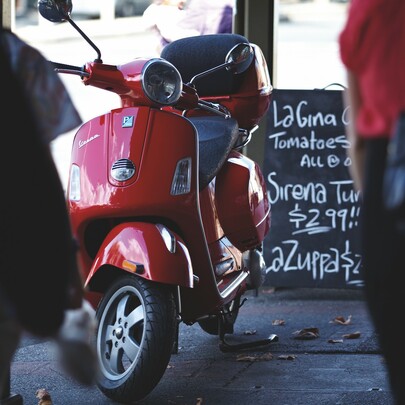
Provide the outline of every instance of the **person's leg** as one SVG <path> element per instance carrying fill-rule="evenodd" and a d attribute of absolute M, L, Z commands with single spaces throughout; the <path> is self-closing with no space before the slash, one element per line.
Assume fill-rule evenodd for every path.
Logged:
<path fill-rule="evenodd" d="M 0 301 L 0 377 L 0 400 L 9 395 L 11 393 L 6 392 L 9 385 L 10 369 L 13 356 L 18 347 L 21 333 L 21 330 L 18 323 L 10 316 L 4 303 Z"/>
<path fill-rule="evenodd" d="M 383 176 L 386 158 L 387 141 L 379 139 L 367 141 L 366 152 L 365 183 L 363 196 L 362 219 L 363 263 L 367 303 L 377 332 L 381 349 L 385 358 L 392 390 L 398 404 L 404 404 L 403 368 L 405 367 L 405 348 L 400 330 L 401 321 L 400 317 L 404 294 L 402 283 L 402 273 L 405 267 L 405 235 L 401 235 L 396 229 L 394 218 L 383 209 L 383 195 L 382 190 Z"/>

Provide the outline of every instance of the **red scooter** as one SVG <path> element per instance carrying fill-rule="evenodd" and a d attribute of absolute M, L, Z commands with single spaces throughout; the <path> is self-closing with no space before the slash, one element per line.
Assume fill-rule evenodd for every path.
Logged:
<path fill-rule="evenodd" d="M 126 404 L 142 399 L 151 392 L 163 376 L 171 356 L 177 349 L 179 323 L 198 324 L 207 333 L 219 336 L 221 351 L 233 351 L 265 345 L 278 340 L 275 334 L 266 339 L 231 345 L 224 336 L 232 333 L 244 293 L 249 289 L 258 289 L 263 283 L 266 271 L 261 245 L 271 226 L 271 210 L 262 173 L 258 164 L 241 153 L 268 108 L 272 90 L 266 63 L 260 48 L 242 36 L 234 34 L 209 35 L 181 39 L 166 46 L 160 58 L 139 58 L 119 66 L 103 64 L 99 50 L 70 18 L 71 4 L 70 0 L 39 0 L 39 12 L 52 22 L 68 21 L 97 52 L 97 59 L 78 67 L 53 62 L 58 72 L 78 75 L 84 84 L 116 93 L 121 99 L 122 106 L 82 124 L 73 140 L 67 196 L 73 232 L 79 243 L 79 253 L 89 301 L 95 306 L 98 324 L 96 346 L 100 367 L 99 388 L 107 397 Z"/>

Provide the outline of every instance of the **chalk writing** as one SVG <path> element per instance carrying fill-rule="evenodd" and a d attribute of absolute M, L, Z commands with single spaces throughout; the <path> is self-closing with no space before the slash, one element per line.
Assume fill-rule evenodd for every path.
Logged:
<path fill-rule="evenodd" d="M 274 142 L 274 149 L 307 149 L 314 150 L 335 149 L 338 147 L 348 148 L 350 144 L 347 140 L 345 135 L 340 135 L 334 138 L 323 139 L 321 138 L 317 138 L 314 130 L 311 130 L 309 136 L 301 135 L 303 136 L 295 137 L 281 138 L 287 135 L 286 131 L 271 134 L 267 137 Z"/>
<path fill-rule="evenodd" d="M 264 170 L 268 194 L 272 208 L 272 224 L 269 236 L 265 240 L 265 255 L 269 284 L 288 286 L 308 286 L 312 285 L 334 287 L 361 286 L 363 282 L 361 274 L 361 258 L 357 233 L 360 227 L 360 194 L 354 190 L 348 169 L 352 163 L 347 153 L 351 145 L 345 134 L 348 123 L 349 107 L 342 108 L 342 91 L 302 90 L 275 90 L 268 116 Z"/>
<path fill-rule="evenodd" d="M 281 108 L 284 110 L 284 117 L 280 120 L 278 120 L 278 105 L 277 101 L 273 101 L 274 121 L 274 127 L 282 126 L 288 128 L 295 124 L 300 128 L 307 127 L 314 127 L 331 125 L 336 127 L 337 123 L 336 115 L 330 113 L 324 114 L 320 111 L 312 115 L 308 110 L 308 101 L 303 100 L 299 102 L 295 108 L 290 105 L 285 105 Z"/>
<path fill-rule="evenodd" d="M 302 252 L 299 247 L 300 245 L 298 240 L 287 240 L 282 242 L 283 246 L 277 246 L 273 248 L 271 253 L 274 257 L 272 263 L 267 269 L 267 273 L 280 271 L 281 269 L 285 272 L 289 272 L 293 271 L 300 272 L 306 271 L 311 274 L 314 280 L 318 279 L 323 280 L 326 275 L 330 273 L 339 273 L 343 268 L 345 280 L 350 282 L 352 275 L 358 275 L 361 263 L 361 256 L 355 253 L 351 249 L 349 240 L 345 241 L 342 250 L 334 247 L 330 247 L 324 251 L 314 250 L 310 252 Z"/>
<path fill-rule="evenodd" d="M 325 167 L 330 168 L 337 168 L 341 164 L 346 167 L 351 166 L 351 159 L 348 157 L 342 158 L 336 155 L 329 155 L 325 157 L 320 155 L 315 156 L 311 156 L 304 154 L 301 158 L 299 165 L 300 167 L 307 168 L 314 167 L 321 168 Z"/>
<path fill-rule="evenodd" d="M 344 232 L 359 225 L 359 219 L 360 211 L 359 207 L 341 208 L 343 209 L 329 208 L 322 210 L 317 208 L 303 209 L 300 205 L 296 203 L 293 210 L 288 211 L 289 221 L 292 225 L 292 235 L 295 235 L 305 233 L 310 234 L 334 231 L 338 230 Z"/>
<path fill-rule="evenodd" d="M 300 200 L 309 201 L 314 204 L 326 203 L 327 198 L 327 193 L 326 186 L 322 183 L 312 183 L 312 182 L 305 184 L 287 184 L 283 185 L 276 182 L 275 178 L 277 175 L 276 171 L 268 174 L 267 179 L 269 184 L 268 191 L 270 198 L 270 202 L 273 204 L 280 200 L 287 201 L 294 200 Z"/>

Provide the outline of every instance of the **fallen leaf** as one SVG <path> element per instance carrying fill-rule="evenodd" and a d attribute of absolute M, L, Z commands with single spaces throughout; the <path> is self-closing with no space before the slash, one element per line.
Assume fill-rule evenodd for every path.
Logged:
<path fill-rule="evenodd" d="M 252 362 L 256 360 L 255 356 L 249 355 L 245 355 L 241 354 L 243 355 L 238 355 L 236 359 L 237 361 L 241 361 Z"/>
<path fill-rule="evenodd" d="M 351 321 L 352 315 L 349 315 L 347 319 L 345 320 L 346 319 L 342 316 L 339 316 L 329 322 L 331 323 L 337 323 L 343 325 L 347 325 L 351 324 Z"/>
<path fill-rule="evenodd" d="M 253 335 L 257 333 L 257 331 L 255 330 L 246 330 L 244 333 L 244 335 Z"/>
<path fill-rule="evenodd" d="M 296 356 L 291 354 L 287 355 L 279 355 L 277 358 L 281 360 L 295 360 Z"/>
<path fill-rule="evenodd" d="M 294 339 L 307 340 L 318 338 L 320 336 L 318 328 L 304 328 L 304 329 L 293 332 L 294 336 L 295 335 Z"/>
<path fill-rule="evenodd" d="M 341 339 L 330 339 L 329 338 L 328 343 L 343 343 L 343 340 Z"/>
<path fill-rule="evenodd" d="M 53 405 L 51 397 L 49 393 L 46 389 L 42 388 L 36 391 L 36 398 L 40 399 L 39 400 L 38 405 Z"/>
<path fill-rule="evenodd" d="M 237 356 L 236 360 L 239 361 L 251 362 L 258 361 L 269 361 L 273 359 L 273 355 L 270 353 L 263 353 L 265 354 L 257 355 L 249 355 L 241 354 Z"/>
<path fill-rule="evenodd" d="M 261 291 L 262 294 L 271 294 L 275 292 L 275 288 L 274 287 L 272 288 L 267 288 L 269 289 L 263 288 Z"/>
<path fill-rule="evenodd" d="M 285 325 L 285 321 L 282 319 L 278 320 L 274 320 L 272 321 L 272 325 L 279 326 L 281 326 Z"/>
<path fill-rule="evenodd" d="M 343 338 L 348 339 L 358 339 L 361 335 L 361 333 L 359 332 L 353 332 L 355 333 L 346 334 L 342 336 Z"/>

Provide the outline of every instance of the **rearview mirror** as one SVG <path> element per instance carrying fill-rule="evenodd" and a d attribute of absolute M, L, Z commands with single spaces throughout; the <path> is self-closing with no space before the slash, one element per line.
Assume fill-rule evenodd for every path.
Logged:
<path fill-rule="evenodd" d="M 253 48 L 250 44 L 246 43 L 239 43 L 232 48 L 228 53 L 225 58 L 225 62 L 222 64 L 206 71 L 196 75 L 190 80 L 189 84 L 192 85 L 196 81 L 204 77 L 221 69 L 225 69 L 235 74 L 239 74 L 244 72 L 248 69 L 254 58 L 254 52 Z"/>
<path fill-rule="evenodd" d="M 254 57 L 254 52 L 253 48 L 250 44 L 244 43 L 239 43 L 232 48 L 227 54 L 225 59 L 226 69 L 232 71 L 236 74 L 242 73 L 248 69 Z"/>
<path fill-rule="evenodd" d="M 49 21 L 54 22 L 63 22 L 69 20 L 72 9 L 72 0 L 38 0 L 38 8 L 40 15 Z"/>

